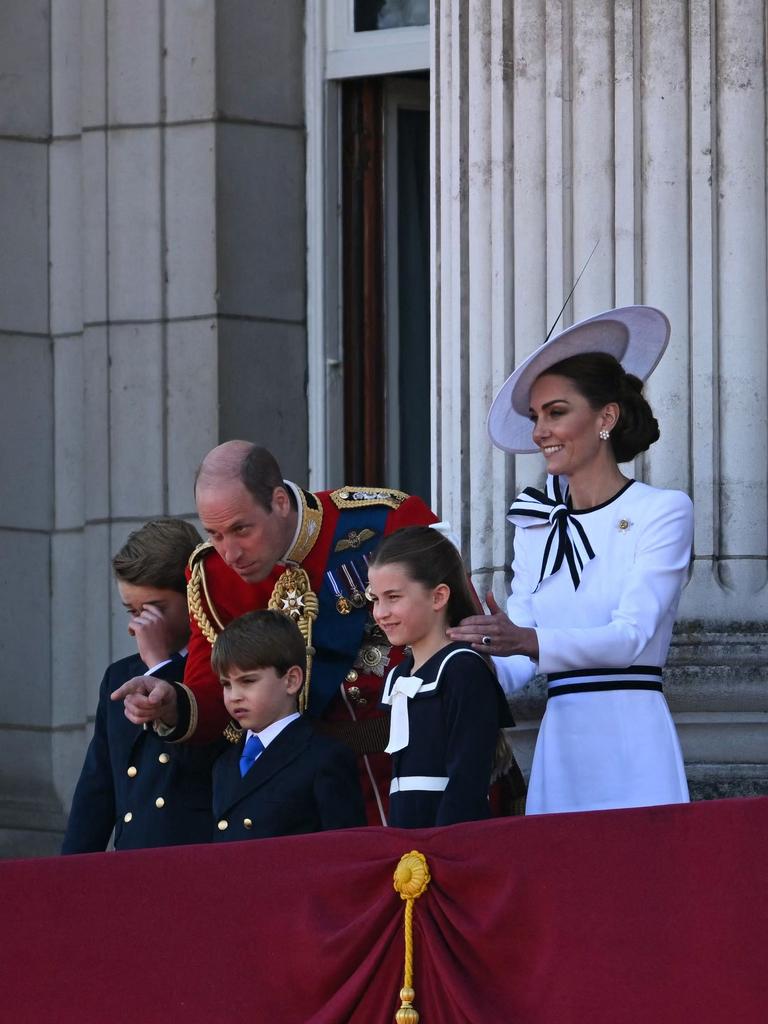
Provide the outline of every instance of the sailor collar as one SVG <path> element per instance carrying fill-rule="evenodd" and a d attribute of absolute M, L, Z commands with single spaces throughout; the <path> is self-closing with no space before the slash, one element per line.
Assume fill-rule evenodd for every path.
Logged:
<path fill-rule="evenodd" d="M 302 564 L 312 549 L 320 534 L 323 516 L 323 509 L 315 495 L 302 489 L 290 481 L 286 480 L 284 485 L 294 496 L 298 513 L 296 530 L 286 553 L 280 561 L 287 564 Z"/>

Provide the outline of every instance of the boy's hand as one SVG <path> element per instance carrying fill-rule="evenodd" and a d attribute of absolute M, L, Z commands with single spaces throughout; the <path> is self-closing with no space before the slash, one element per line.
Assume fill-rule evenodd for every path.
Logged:
<path fill-rule="evenodd" d="M 129 634 L 136 639 L 139 654 L 145 664 L 150 669 L 170 659 L 175 652 L 173 632 L 163 612 L 154 605 L 147 604 L 142 607 L 140 614 L 133 616 L 130 620 L 128 628 Z"/>
<path fill-rule="evenodd" d="M 177 724 L 178 714 L 176 691 L 170 683 L 152 676 L 139 676 L 129 680 L 111 694 L 111 701 L 124 700 L 125 716 L 134 724 L 143 725 L 159 720 L 169 727 L 173 727 Z"/>

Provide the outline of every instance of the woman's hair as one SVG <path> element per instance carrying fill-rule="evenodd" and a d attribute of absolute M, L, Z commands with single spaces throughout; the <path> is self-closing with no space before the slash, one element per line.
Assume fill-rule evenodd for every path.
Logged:
<path fill-rule="evenodd" d="M 446 609 L 448 625 L 455 626 L 465 617 L 479 613 L 480 609 L 469 585 L 461 556 L 451 541 L 436 530 L 425 526 L 409 526 L 396 531 L 384 538 L 369 561 L 369 568 L 393 564 L 401 565 L 411 579 L 432 590 L 442 583 L 449 587 L 450 594 Z"/>
<path fill-rule="evenodd" d="M 658 423 L 643 393 L 643 383 L 638 377 L 626 371 L 614 357 L 606 353 L 594 352 L 571 356 L 548 368 L 541 376 L 561 376 L 569 379 L 594 410 L 598 410 L 612 402 L 618 403 L 620 410 L 618 421 L 611 431 L 610 440 L 617 463 L 628 462 L 659 439 L 660 433 Z"/>

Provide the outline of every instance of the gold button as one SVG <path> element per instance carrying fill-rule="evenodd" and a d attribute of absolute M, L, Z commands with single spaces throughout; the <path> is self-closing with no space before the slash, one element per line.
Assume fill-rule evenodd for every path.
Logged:
<path fill-rule="evenodd" d="M 167 764 L 170 760 L 170 756 L 166 753 L 161 753 L 158 758 L 159 764 Z"/>
<path fill-rule="evenodd" d="M 123 819 L 125 823 L 129 823 L 132 819 L 132 816 L 133 818 L 132 812 L 128 812 L 124 815 L 124 819 Z"/>
<path fill-rule="evenodd" d="M 355 683 L 358 678 L 358 672 L 354 669 L 350 669 L 346 675 L 346 681 L 350 683 Z"/>
<path fill-rule="evenodd" d="M 621 531 L 625 531 L 629 529 L 630 524 L 627 519 L 620 519 L 618 523 L 618 529 Z"/>
<path fill-rule="evenodd" d="M 245 818 L 243 822 L 244 826 L 246 829 L 250 829 L 252 826 L 252 820 L 249 818 Z"/>
<path fill-rule="evenodd" d="M 164 807 L 165 803 L 165 802 L 164 798 L 160 797 L 158 797 L 155 802 L 155 807 L 160 808 Z"/>
<path fill-rule="evenodd" d="M 138 769 L 134 766 L 130 766 L 127 770 L 127 774 L 130 778 L 134 778 L 138 773 Z"/>
<path fill-rule="evenodd" d="M 223 831 L 227 829 L 228 825 L 228 821 L 223 819 L 217 823 L 218 830 Z"/>
<path fill-rule="evenodd" d="M 361 689 L 357 686 L 351 686 L 347 688 L 347 693 L 349 698 L 353 704 L 363 706 L 369 702 L 366 697 L 362 695 Z"/>

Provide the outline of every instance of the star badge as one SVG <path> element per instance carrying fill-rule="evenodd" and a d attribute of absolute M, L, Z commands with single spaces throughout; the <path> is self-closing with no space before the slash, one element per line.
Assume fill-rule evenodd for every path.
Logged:
<path fill-rule="evenodd" d="M 281 599 L 282 603 L 282 612 L 295 618 L 300 618 L 304 608 L 304 601 L 303 596 L 298 593 L 296 589 L 287 590 L 286 596 Z"/>

